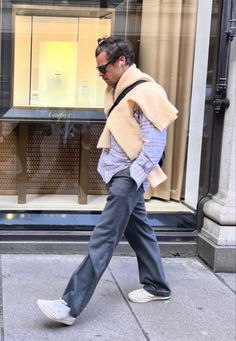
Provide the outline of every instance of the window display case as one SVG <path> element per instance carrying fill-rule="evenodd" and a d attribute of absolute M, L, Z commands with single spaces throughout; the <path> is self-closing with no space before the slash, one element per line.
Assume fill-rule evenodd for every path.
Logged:
<path fill-rule="evenodd" d="M 168 130 L 168 140 L 163 168 L 168 177 L 167 181 L 156 188 L 145 193 L 147 205 L 151 204 L 150 210 L 154 212 L 159 210 L 170 211 L 192 212 L 197 207 L 189 208 L 185 203 L 186 159 L 188 144 L 188 124 L 191 113 L 190 108 L 198 0 L 152 1 L 148 0 L 102 1 L 25 1 L 15 0 L 1 2 L 1 14 L 0 109 L 0 207 L 6 209 L 13 209 L 82 210 L 87 209 L 96 196 L 101 211 L 105 196 L 105 186 L 96 170 L 100 151 L 96 147 L 97 141 L 104 125 L 105 117 L 103 110 L 105 83 L 98 75 L 96 70 L 95 49 L 99 37 L 112 35 L 129 39 L 135 50 L 135 64 L 141 69 L 149 74 L 165 89 L 170 100 L 179 109 L 179 118 Z"/>
<path fill-rule="evenodd" d="M 48 6 L 26 4 L 17 4 L 13 2 L 11 15 L 13 36 L 11 42 L 12 63 L 10 69 L 12 81 L 8 107 L 2 109 L 2 142 L 0 146 L 0 154 L 5 156 L 5 165 L 1 159 L 4 171 L 1 178 L 3 185 L 0 189 L 1 194 L 18 194 L 18 204 L 25 204 L 27 194 L 78 194 L 80 204 L 87 203 L 87 194 L 104 194 L 104 186 L 95 170 L 99 152 L 96 148 L 96 141 L 103 127 L 104 118 L 103 109 L 103 94 L 105 90 L 105 83 L 97 76 L 94 54 L 98 37 L 110 35 L 112 31 L 114 11 L 109 9 L 79 7 Z M 8 172 L 14 163 L 14 171 Z"/>

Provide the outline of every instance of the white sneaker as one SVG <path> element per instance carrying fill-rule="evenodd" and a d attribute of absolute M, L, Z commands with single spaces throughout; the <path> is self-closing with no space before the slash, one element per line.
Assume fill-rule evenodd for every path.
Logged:
<path fill-rule="evenodd" d="M 67 305 L 65 301 L 61 299 L 57 300 L 44 300 L 38 299 L 37 303 L 41 311 L 49 318 L 57 322 L 68 325 L 72 325 L 74 322 L 76 318 L 72 317 L 70 314 L 70 309 Z"/>
<path fill-rule="evenodd" d="M 144 303 L 157 300 L 169 300 L 170 298 L 170 296 L 159 296 L 151 294 L 144 289 L 142 288 L 133 291 L 128 294 L 128 299 L 133 302 L 138 303 Z"/>

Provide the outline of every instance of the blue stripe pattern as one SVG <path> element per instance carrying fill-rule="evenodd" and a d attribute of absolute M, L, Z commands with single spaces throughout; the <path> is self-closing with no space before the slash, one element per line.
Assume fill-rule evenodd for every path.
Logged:
<path fill-rule="evenodd" d="M 148 181 L 145 181 L 148 175 L 158 164 L 162 156 L 166 143 L 166 130 L 161 131 L 154 127 L 152 123 L 148 120 L 139 108 L 134 108 L 134 117 L 140 125 L 143 144 L 142 149 L 136 159 L 132 161 L 119 146 L 113 136 L 111 134 L 111 147 L 108 149 L 103 149 L 98 164 L 97 170 L 102 177 L 105 183 L 108 183 L 117 172 L 129 167 L 130 167 L 130 174 L 136 183 L 138 189 L 143 183 L 145 191 L 149 186 Z"/>

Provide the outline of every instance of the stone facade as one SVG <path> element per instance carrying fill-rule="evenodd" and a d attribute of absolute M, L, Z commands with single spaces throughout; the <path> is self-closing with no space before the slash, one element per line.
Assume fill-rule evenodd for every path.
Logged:
<path fill-rule="evenodd" d="M 210 265 L 215 272 L 236 272 L 236 219 L 235 180 L 236 169 L 235 164 L 235 150 L 236 140 L 235 136 L 236 118 L 235 120 L 236 112 L 236 37 L 231 44 L 228 86 L 227 96 L 230 100 L 230 107 L 226 110 L 225 114 L 222 147 L 220 172 L 219 187 L 217 194 L 209 201 L 204 205 L 204 214 L 205 216 L 202 230 L 198 238 L 198 252 L 200 257 Z"/>

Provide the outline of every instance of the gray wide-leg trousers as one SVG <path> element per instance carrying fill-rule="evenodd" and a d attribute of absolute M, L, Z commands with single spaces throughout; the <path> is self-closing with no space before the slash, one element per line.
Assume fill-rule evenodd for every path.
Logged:
<path fill-rule="evenodd" d="M 71 310 L 70 312 L 72 316 L 77 317 L 83 310 L 89 301 L 103 273 L 107 267 L 111 259 L 114 250 L 124 234 L 136 254 L 138 262 L 140 281 L 143 285 L 144 289 L 153 294 L 164 296 L 170 296 L 170 290 L 166 280 L 159 249 L 154 232 L 148 221 L 144 204 L 143 191 L 142 185 L 138 190 L 136 184 L 130 175 L 129 168 L 117 173 L 107 185 L 108 193 L 106 205 L 101 215 L 100 221 L 94 229 L 90 240 L 88 254 L 72 275 L 69 281 L 62 298 L 66 301 Z"/>

